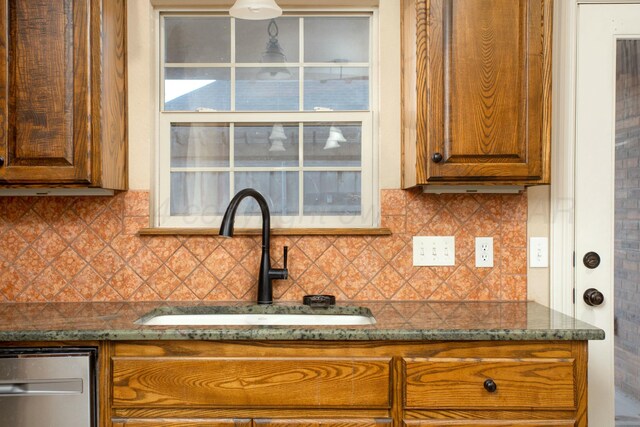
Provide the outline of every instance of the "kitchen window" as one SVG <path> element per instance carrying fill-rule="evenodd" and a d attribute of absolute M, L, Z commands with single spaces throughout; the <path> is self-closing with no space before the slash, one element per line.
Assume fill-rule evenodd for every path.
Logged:
<path fill-rule="evenodd" d="M 159 14 L 159 75 L 159 141 L 156 198 L 156 227 L 217 227 L 231 197 L 242 188 L 252 187 L 261 192 L 268 201 L 274 228 L 355 228 L 376 226 L 377 176 L 374 166 L 375 140 L 376 71 L 374 65 L 373 11 L 290 14 L 271 20 L 257 21 L 241 20 L 210 13 L 177 13 L 173 11 Z M 247 199 L 238 211 L 237 227 L 259 227 L 259 208 L 253 199 Z"/>

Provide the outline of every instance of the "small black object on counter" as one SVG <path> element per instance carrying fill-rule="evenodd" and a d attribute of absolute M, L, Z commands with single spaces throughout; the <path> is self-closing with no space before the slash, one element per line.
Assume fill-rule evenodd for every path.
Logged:
<path fill-rule="evenodd" d="M 305 295 L 303 298 L 303 304 L 312 307 L 329 307 L 335 305 L 336 301 L 335 296 L 331 295 Z"/>

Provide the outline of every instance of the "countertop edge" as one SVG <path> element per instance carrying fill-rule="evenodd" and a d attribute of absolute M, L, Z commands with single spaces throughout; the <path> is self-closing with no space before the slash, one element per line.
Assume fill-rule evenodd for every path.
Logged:
<path fill-rule="evenodd" d="M 401 330 L 333 329 L 329 330 L 277 328 L 271 327 L 267 329 L 254 328 L 248 329 L 172 329 L 118 330 L 105 331 L 101 330 L 67 331 L 51 330 L 0 332 L 0 341 L 6 342 L 29 341 L 122 341 L 145 340 L 185 340 L 218 341 L 261 340 L 270 341 L 294 341 L 298 340 L 319 341 L 569 341 L 602 340 L 606 337 L 604 331 L 598 329 L 590 330 L 560 330 L 556 329 L 540 330 L 506 330 L 502 329 L 472 330 Z"/>

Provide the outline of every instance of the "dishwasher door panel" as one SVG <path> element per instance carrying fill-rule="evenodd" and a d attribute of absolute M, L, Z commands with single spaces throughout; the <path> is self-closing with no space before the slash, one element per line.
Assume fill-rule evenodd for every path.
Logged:
<path fill-rule="evenodd" d="M 93 383 L 92 374 L 93 370 L 91 353 L 43 353 L 0 356 L 0 426 L 23 427 L 93 427 L 93 400 L 92 393 Z"/>

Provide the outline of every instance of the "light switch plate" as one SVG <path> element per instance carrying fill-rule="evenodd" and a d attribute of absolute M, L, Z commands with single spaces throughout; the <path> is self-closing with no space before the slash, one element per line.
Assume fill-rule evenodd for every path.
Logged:
<path fill-rule="evenodd" d="M 549 260 L 548 237 L 530 237 L 529 256 L 529 267 L 534 268 L 547 268 L 549 265 Z"/>
<path fill-rule="evenodd" d="M 413 236 L 413 266 L 451 266 L 455 265 L 455 236 Z"/>
<path fill-rule="evenodd" d="M 481 268 L 493 267 L 494 265 L 493 237 L 475 237 L 475 266 Z"/>

